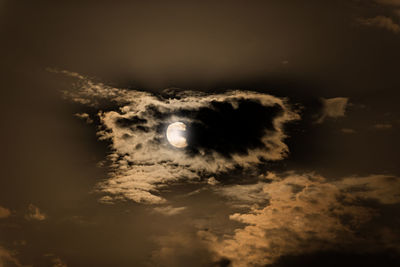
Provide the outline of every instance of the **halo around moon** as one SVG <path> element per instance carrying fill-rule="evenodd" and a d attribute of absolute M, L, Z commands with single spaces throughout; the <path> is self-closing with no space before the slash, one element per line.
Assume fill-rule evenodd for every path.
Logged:
<path fill-rule="evenodd" d="M 184 134 L 186 131 L 186 125 L 182 122 L 174 122 L 168 126 L 166 133 L 167 138 L 170 144 L 178 148 L 183 148 L 187 146 L 187 142 L 185 137 Z"/>

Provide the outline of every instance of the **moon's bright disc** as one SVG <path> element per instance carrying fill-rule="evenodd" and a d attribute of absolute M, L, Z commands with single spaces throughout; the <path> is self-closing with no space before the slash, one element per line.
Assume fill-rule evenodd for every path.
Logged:
<path fill-rule="evenodd" d="M 167 138 L 171 145 L 172 145 L 178 148 L 183 148 L 187 146 L 187 142 L 184 133 L 186 130 L 186 126 L 184 123 L 180 122 L 174 122 L 168 126 L 166 133 Z"/>

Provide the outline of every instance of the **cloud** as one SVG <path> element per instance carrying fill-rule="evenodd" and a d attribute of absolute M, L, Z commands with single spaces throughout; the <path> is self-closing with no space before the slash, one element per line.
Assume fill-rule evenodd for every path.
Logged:
<path fill-rule="evenodd" d="M 207 184 L 212 185 L 212 186 L 216 185 L 220 183 L 219 181 L 214 178 L 216 177 L 211 177 L 207 179 Z"/>
<path fill-rule="evenodd" d="M 166 201 L 160 194 L 161 189 L 179 180 L 196 181 L 204 180 L 213 175 L 229 171 L 238 167 L 245 168 L 254 168 L 257 164 L 270 160 L 282 160 L 288 154 L 288 148 L 284 141 L 286 136 L 282 127 L 288 122 L 299 119 L 299 115 L 292 110 L 286 99 L 278 98 L 270 95 L 247 91 L 231 91 L 220 94 L 208 94 L 197 92 L 168 90 L 158 95 L 132 90 L 113 88 L 100 83 L 96 83 L 76 73 L 62 72 L 77 79 L 78 86 L 64 93 L 72 101 L 100 109 L 98 115 L 103 128 L 97 132 L 100 140 L 110 140 L 112 152 L 109 156 L 112 172 L 110 178 L 98 185 L 98 190 L 106 194 L 100 201 L 110 203 L 116 200 L 131 200 L 144 203 L 162 203 Z M 170 145 L 166 139 L 165 132 L 167 125 L 177 121 L 187 124 L 186 137 L 188 145 L 185 149 L 177 149 Z M 115 110 L 101 111 L 102 106 L 108 101 L 116 106 Z"/>
<path fill-rule="evenodd" d="M 76 113 L 75 116 L 83 120 L 87 123 L 89 124 L 93 123 L 93 121 L 90 117 L 89 114 L 85 113 Z"/>
<path fill-rule="evenodd" d="M 376 27 L 380 28 L 385 29 L 394 33 L 400 33 L 400 25 L 394 21 L 393 20 L 392 18 L 386 16 L 378 15 L 378 16 L 370 18 L 362 18 L 358 19 L 358 22 L 362 25 L 372 27 Z"/>
<path fill-rule="evenodd" d="M 376 129 L 383 130 L 387 130 L 392 128 L 393 126 L 392 124 L 386 123 L 378 123 L 380 124 L 375 124 L 373 127 Z"/>
<path fill-rule="evenodd" d="M 268 200 L 266 205 L 252 205 L 248 211 L 231 214 L 230 219 L 245 224 L 243 228 L 237 228 L 232 235 L 220 237 L 208 233 L 208 241 L 211 248 L 222 258 L 226 258 L 232 261 L 233 266 L 263 266 L 274 263 L 283 256 L 307 254 L 327 250 L 338 250 L 346 248 L 349 252 L 355 249 L 366 251 L 372 249 L 382 249 L 386 248 L 400 250 L 400 233 L 396 228 L 389 225 L 366 227 L 383 212 L 378 207 L 400 204 L 400 177 L 385 175 L 372 175 L 364 177 L 348 177 L 333 181 L 329 181 L 324 177 L 314 174 L 303 174 L 289 173 L 269 180 L 261 181 L 255 185 L 237 185 L 220 189 L 220 193 L 235 201 L 262 203 L 261 198 Z"/>
<path fill-rule="evenodd" d="M 1 246 L 0 247 L 0 267 L 11 266 L 15 266 L 20 267 L 25 266 L 20 263 L 20 262 L 16 257 L 16 253 L 9 250 Z"/>
<path fill-rule="evenodd" d="M 376 2 L 383 5 L 399 6 L 400 6 L 400 0 L 375 0 L 375 2 Z"/>
<path fill-rule="evenodd" d="M 187 207 L 175 207 L 168 205 L 170 206 L 155 207 L 154 210 L 155 211 L 166 216 L 171 216 L 179 214 L 183 212 L 186 208 Z"/>
<path fill-rule="evenodd" d="M 32 204 L 29 204 L 28 209 L 28 211 L 25 217 L 28 220 L 35 220 L 42 221 L 46 219 L 47 217 L 38 207 Z"/>
<path fill-rule="evenodd" d="M 384 15 L 378 14 L 377 16 L 368 18 L 359 18 L 356 20 L 358 24 L 369 27 L 374 27 L 384 29 L 392 32 L 396 34 L 400 33 L 400 24 L 396 20 L 400 15 L 400 0 L 375 0 L 375 2 L 383 7 L 389 12 Z"/>
<path fill-rule="evenodd" d="M 322 113 L 317 121 L 317 123 L 322 123 L 327 117 L 334 118 L 344 117 L 345 115 L 346 107 L 348 103 L 348 98 L 344 97 L 337 97 L 335 98 L 322 98 L 321 101 L 323 105 L 322 112 Z"/>
<path fill-rule="evenodd" d="M 51 265 L 53 267 L 67 267 L 67 265 L 62 259 L 51 253 L 46 254 L 44 256 L 50 260 L 49 265 Z"/>
<path fill-rule="evenodd" d="M 6 218 L 10 216 L 11 214 L 10 210 L 1 206 L 0 207 L 0 218 Z"/>
<path fill-rule="evenodd" d="M 347 134 L 353 134 L 357 132 L 353 129 L 349 128 L 343 128 L 342 127 L 341 132 Z"/>
<path fill-rule="evenodd" d="M 13 243 L 14 246 L 26 246 L 27 245 L 27 241 L 25 240 L 15 240 Z"/>
<path fill-rule="evenodd" d="M 235 185 L 222 188 L 218 189 L 220 194 L 229 199 L 237 206 L 242 207 L 249 207 L 255 204 L 266 204 L 269 200 L 265 197 L 266 195 L 264 191 L 265 183 L 255 183 L 257 184 L 252 184 L 244 186 L 242 185 Z"/>
<path fill-rule="evenodd" d="M 211 252 L 208 249 L 207 245 L 194 234 L 183 233 L 181 230 L 180 232 L 174 232 L 168 235 L 157 237 L 155 241 L 159 248 L 153 251 L 151 259 L 151 266 L 175 266 L 179 267 L 194 266 L 211 266 L 212 258 Z"/>
<path fill-rule="evenodd" d="M 322 266 L 327 267 L 350 266 L 357 266 L 380 267 L 384 266 L 387 267 L 396 267 L 400 266 L 400 257 L 399 255 L 389 251 L 375 252 L 361 253 L 341 251 L 340 252 L 332 250 L 333 251 L 324 251 L 301 255 L 290 255 L 280 258 L 276 263 L 265 266 L 266 267 L 296 267 L 301 266 L 314 267 L 318 267 Z"/>
<path fill-rule="evenodd" d="M 67 265 L 62 259 L 58 258 L 54 258 L 52 261 L 52 265 L 53 263 L 52 267 L 67 267 Z"/>

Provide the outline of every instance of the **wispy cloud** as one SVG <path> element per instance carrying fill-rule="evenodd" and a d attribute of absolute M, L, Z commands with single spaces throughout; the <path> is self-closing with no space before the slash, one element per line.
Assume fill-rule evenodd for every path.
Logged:
<path fill-rule="evenodd" d="M 155 207 L 154 210 L 156 212 L 166 216 L 171 216 L 179 214 L 183 212 L 186 208 L 187 207 L 174 207 L 169 205 L 167 206 Z"/>
<path fill-rule="evenodd" d="M 334 98 L 322 98 L 321 101 L 323 106 L 321 114 L 317 121 L 317 123 L 321 123 L 327 118 L 335 118 L 344 117 L 345 115 L 346 107 L 348 103 L 348 98 L 344 97 L 338 97 Z"/>
<path fill-rule="evenodd" d="M 166 201 L 159 194 L 159 190 L 170 184 L 180 180 L 188 180 L 197 181 L 206 179 L 213 175 L 231 170 L 239 166 L 243 168 L 252 168 L 264 160 L 280 160 L 286 157 L 289 149 L 284 142 L 285 136 L 283 125 L 300 117 L 292 110 L 286 99 L 278 98 L 270 95 L 253 92 L 236 90 L 220 94 L 207 94 L 189 91 L 175 92 L 165 92 L 165 95 L 155 95 L 145 92 L 113 88 L 100 83 L 96 83 L 76 73 L 62 72 L 78 79 L 78 86 L 64 93 L 68 98 L 83 104 L 98 108 L 102 128 L 98 133 L 100 139 L 112 141 L 112 153 L 108 156 L 111 163 L 112 173 L 109 179 L 99 184 L 98 189 L 108 195 L 100 200 L 109 204 L 118 199 L 126 199 L 146 203 L 162 203 Z M 188 148 L 184 149 L 173 148 L 166 139 L 165 130 L 169 123 L 180 121 L 188 125 Z M 103 101 L 113 102 L 118 108 L 111 111 L 100 111 Z"/>
<path fill-rule="evenodd" d="M 376 0 L 374 1 L 380 4 L 385 5 L 400 6 L 400 0 Z"/>
<path fill-rule="evenodd" d="M 154 250 L 151 256 L 151 266 L 211 266 L 210 264 L 212 255 L 205 243 L 200 240 L 195 234 L 189 234 L 182 231 L 177 232 L 171 232 L 169 235 L 159 236 L 153 241 L 158 245 L 158 249 Z"/>
<path fill-rule="evenodd" d="M 397 23 L 390 17 L 380 15 L 370 18 L 359 18 L 358 21 L 361 25 L 385 29 L 392 32 L 397 34 L 400 33 L 400 25 Z"/>
<path fill-rule="evenodd" d="M 49 259 L 50 263 L 52 267 L 67 267 L 67 266 L 66 262 L 62 260 L 62 259 L 51 253 L 47 254 L 44 255 L 44 256 Z"/>
<path fill-rule="evenodd" d="M 342 128 L 341 131 L 342 133 L 349 134 L 355 134 L 356 132 L 356 130 L 349 128 Z"/>
<path fill-rule="evenodd" d="M 264 205 L 251 206 L 248 212 L 243 212 L 232 214 L 229 219 L 246 224 L 245 228 L 237 228 L 232 236 L 216 237 L 209 233 L 205 233 L 211 247 L 223 258 L 229 258 L 234 266 L 263 266 L 274 262 L 283 255 L 295 255 L 330 249 L 351 248 L 363 249 L 376 247 L 400 249 L 400 244 L 392 241 L 400 239 L 400 234 L 398 230 L 385 225 L 371 229 L 365 226 L 379 214 L 378 205 L 392 205 L 400 203 L 400 177 L 385 175 L 372 175 L 364 177 L 348 177 L 333 181 L 329 181 L 324 177 L 314 174 L 300 174 L 290 173 L 285 175 L 277 177 L 271 181 L 260 182 L 256 185 L 250 185 L 234 186 L 221 189 L 223 195 L 237 200 L 246 202 L 250 199 L 258 199 L 263 198 L 269 202 Z M 382 235 L 389 230 L 391 236 L 390 240 L 385 238 L 388 234 Z M 248 195 L 243 199 L 244 191 Z M 378 204 L 371 205 L 371 201 Z"/>
<path fill-rule="evenodd" d="M 85 113 L 76 113 L 75 116 L 83 120 L 87 123 L 89 124 L 93 123 L 93 121 L 90 117 L 89 114 Z"/>
<path fill-rule="evenodd" d="M 388 123 L 379 123 L 372 126 L 376 129 L 383 130 L 387 130 L 392 128 L 393 126 L 392 124 Z"/>
<path fill-rule="evenodd" d="M 400 26 L 399 22 L 400 12 L 400 0 L 375 0 L 374 2 L 380 7 L 376 10 L 381 10 L 374 16 L 357 18 L 356 21 L 359 25 L 370 27 L 378 28 L 386 30 L 396 34 L 400 34 Z"/>
<path fill-rule="evenodd" d="M 1 206 L 0 207 L 0 218 L 6 218 L 10 216 L 11 214 L 10 210 Z"/>
<path fill-rule="evenodd" d="M 0 247 L 0 265 L 1 267 L 12 266 L 21 267 L 25 266 L 28 267 L 26 265 L 22 265 L 16 256 L 16 252 L 11 251 L 1 246 Z"/>
<path fill-rule="evenodd" d="M 32 204 L 29 204 L 27 214 L 26 212 L 25 218 L 28 220 L 35 220 L 42 221 L 46 219 L 47 217 L 38 207 Z"/>

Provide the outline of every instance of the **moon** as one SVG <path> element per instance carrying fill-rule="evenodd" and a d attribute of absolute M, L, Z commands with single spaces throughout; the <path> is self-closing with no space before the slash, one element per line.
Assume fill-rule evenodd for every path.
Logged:
<path fill-rule="evenodd" d="M 184 137 L 184 132 L 186 132 L 186 125 L 182 122 L 174 122 L 169 125 L 166 132 L 167 140 L 168 138 L 169 143 L 175 147 L 179 148 L 183 148 L 187 146 L 187 142 L 185 136 Z"/>

